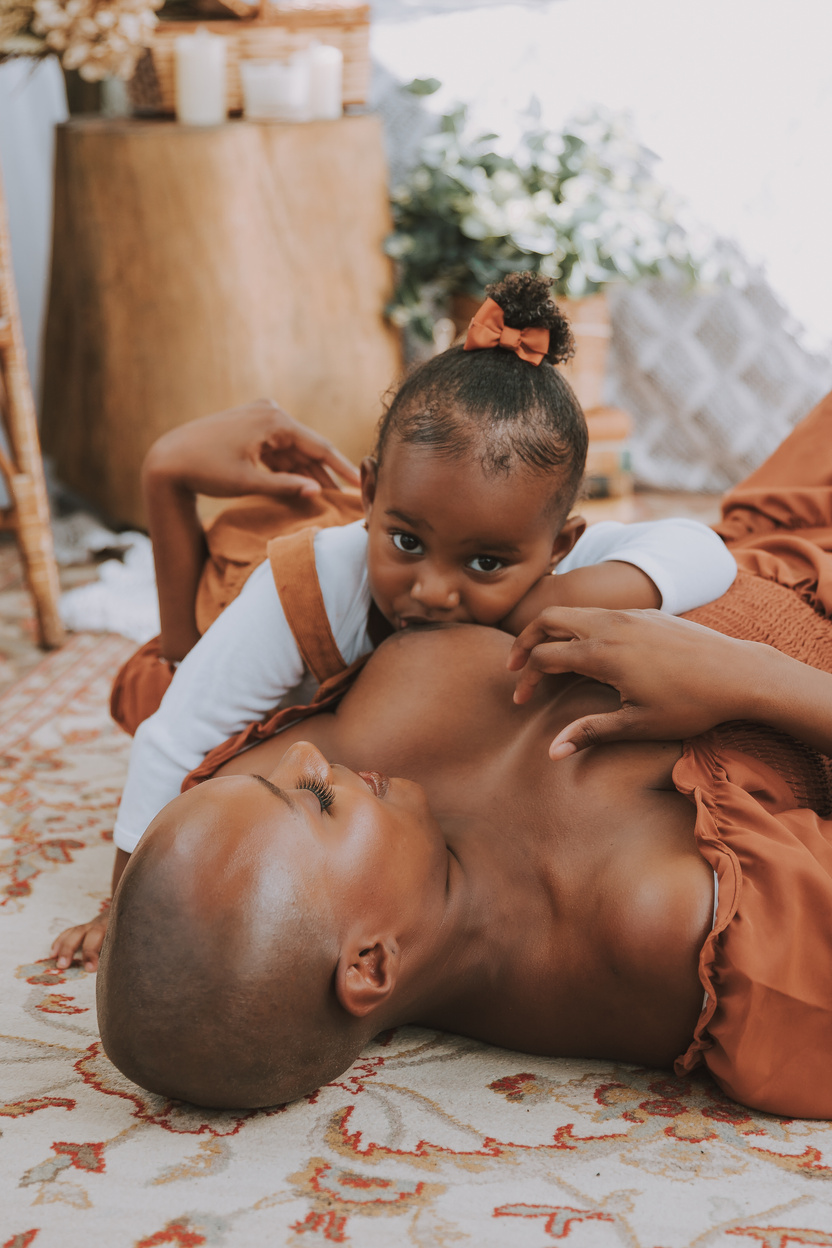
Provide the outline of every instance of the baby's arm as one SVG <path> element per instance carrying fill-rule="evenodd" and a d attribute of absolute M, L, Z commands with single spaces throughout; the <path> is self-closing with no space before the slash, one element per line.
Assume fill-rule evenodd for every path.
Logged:
<path fill-rule="evenodd" d="M 717 598 L 731 586 L 736 574 L 736 562 L 720 538 L 709 528 L 691 519 L 678 518 L 627 525 L 607 521 L 589 527 L 552 575 L 541 578 L 501 625 L 515 636 L 549 606 L 577 606 L 628 609 L 659 608 L 667 614 L 680 614 Z"/>
<path fill-rule="evenodd" d="M 216 747 L 250 724 L 271 714 L 285 695 L 299 685 L 307 670 L 278 595 L 270 563 L 266 561 L 253 571 L 239 596 L 226 608 L 182 662 L 157 712 L 141 725 L 135 735 L 127 778 L 113 837 L 117 846 L 130 853 L 156 814 L 180 792 L 182 781 Z M 322 530 L 315 538 L 315 558 L 324 605 L 336 643 L 348 664 L 361 652 L 366 632 L 366 536 L 359 521 L 349 525 Z"/>
<path fill-rule="evenodd" d="M 254 571 L 238 598 L 231 603 L 182 661 L 158 711 L 138 727 L 131 750 L 127 779 L 118 812 L 114 834 L 117 851 L 112 883 L 114 891 L 129 857 L 148 825 L 168 802 L 179 794 L 184 777 L 203 760 L 206 753 L 249 723 L 273 710 L 284 694 L 301 681 L 305 668 L 281 607 L 268 561 Z M 59 967 L 67 966 L 80 949 L 85 969 L 95 971 L 109 916 L 106 911 L 91 922 L 68 929 L 58 937 L 51 948 Z"/>
<path fill-rule="evenodd" d="M 239 595 L 211 626 L 180 665 L 158 711 L 138 728 L 131 752 L 127 779 L 113 835 L 118 850 L 112 885 L 114 889 L 130 854 L 158 812 L 179 793 L 185 776 L 201 763 L 207 753 L 249 724 L 273 712 L 285 694 L 299 685 L 306 669 L 280 602 L 268 561 L 254 571 Z M 349 525 L 322 530 L 315 538 L 316 565 L 325 608 L 336 643 L 347 665 L 371 647 L 366 628 L 369 599 L 366 577 L 366 535 L 359 521 Z M 89 923 L 72 928 L 59 935 L 52 948 L 61 965 L 67 965 L 80 948 L 86 969 L 95 970 L 106 927 L 106 913 Z"/>
<path fill-rule="evenodd" d="M 179 793 L 185 776 L 202 762 L 208 752 L 252 722 L 272 712 L 284 695 L 304 678 L 304 664 L 280 604 L 269 562 L 255 569 L 237 599 L 230 603 L 181 663 L 157 712 L 138 727 L 131 750 L 128 774 L 115 825 L 115 844 L 129 854 L 160 810 Z"/>

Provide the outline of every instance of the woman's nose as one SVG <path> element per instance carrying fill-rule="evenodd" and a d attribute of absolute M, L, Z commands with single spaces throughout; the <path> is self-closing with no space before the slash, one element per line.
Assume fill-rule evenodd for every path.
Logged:
<path fill-rule="evenodd" d="M 460 602 L 460 595 L 453 578 L 429 567 L 422 566 L 410 592 L 414 600 L 427 609 L 448 610 L 456 609 Z"/>
<path fill-rule="evenodd" d="M 290 746 L 279 762 L 266 778 L 279 786 L 287 782 L 287 773 L 291 773 L 291 778 L 294 782 L 301 774 L 310 774 L 326 783 L 331 782 L 331 767 L 327 760 L 317 747 L 308 741 L 299 741 Z"/>

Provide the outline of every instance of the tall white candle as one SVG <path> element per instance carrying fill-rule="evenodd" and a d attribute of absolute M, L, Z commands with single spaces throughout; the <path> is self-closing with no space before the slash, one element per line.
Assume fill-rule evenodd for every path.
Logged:
<path fill-rule="evenodd" d="M 175 41 L 175 90 L 177 119 L 182 123 L 196 125 L 215 125 L 224 122 L 227 116 L 226 99 L 226 43 L 224 38 L 200 28 L 194 35 L 180 35 Z"/>
<path fill-rule="evenodd" d="M 340 49 L 332 46 L 312 43 L 307 51 L 310 78 L 309 95 L 310 106 L 309 115 L 311 119 L 336 119 L 342 115 L 343 80 L 343 54 Z"/>

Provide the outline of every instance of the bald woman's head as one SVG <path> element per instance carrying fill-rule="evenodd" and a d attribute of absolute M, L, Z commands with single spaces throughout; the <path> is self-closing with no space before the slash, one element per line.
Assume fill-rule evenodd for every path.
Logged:
<path fill-rule="evenodd" d="M 286 861 L 269 860 L 266 830 L 253 828 L 243 838 L 219 829 L 204 794 L 198 790 L 170 804 L 133 856 L 117 894 L 99 967 L 97 997 L 100 1029 L 105 1051 L 117 1067 L 142 1087 L 161 1094 L 212 1107 L 253 1107 L 289 1101 L 319 1086 L 349 1066 L 367 1035 L 340 1005 L 331 986 L 339 948 L 325 897 L 315 896 L 314 879 Z"/>
<path fill-rule="evenodd" d="M 440 920 L 446 899 L 447 850 L 418 785 L 329 765 L 312 745 L 293 745 L 270 779 L 242 775 L 209 781 L 176 799 L 158 816 L 132 856 L 116 894 L 98 973 L 97 1003 L 103 1047 L 115 1065 L 139 1085 L 157 1093 L 213 1107 L 257 1107 L 295 1099 L 346 1070 L 373 1034 L 400 1019 L 393 1014 L 404 944 L 411 950 L 408 968 L 424 966 L 414 933 L 430 929 L 432 908 Z"/>

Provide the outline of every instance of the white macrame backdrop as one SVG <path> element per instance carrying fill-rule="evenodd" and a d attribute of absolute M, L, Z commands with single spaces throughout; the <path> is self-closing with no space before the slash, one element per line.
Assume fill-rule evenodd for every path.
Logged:
<path fill-rule="evenodd" d="M 652 488 L 720 492 L 741 480 L 779 444 L 789 431 L 832 386 L 832 359 L 805 350 L 798 341 L 788 314 L 761 275 L 752 276 L 745 290 L 729 286 L 702 293 L 688 292 L 658 280 L 611 290 L 612 338 L 608 382 L 608 399 L 632 413 L 636 423 L 633 445 L 633 468 L 638 483 Z"/>

